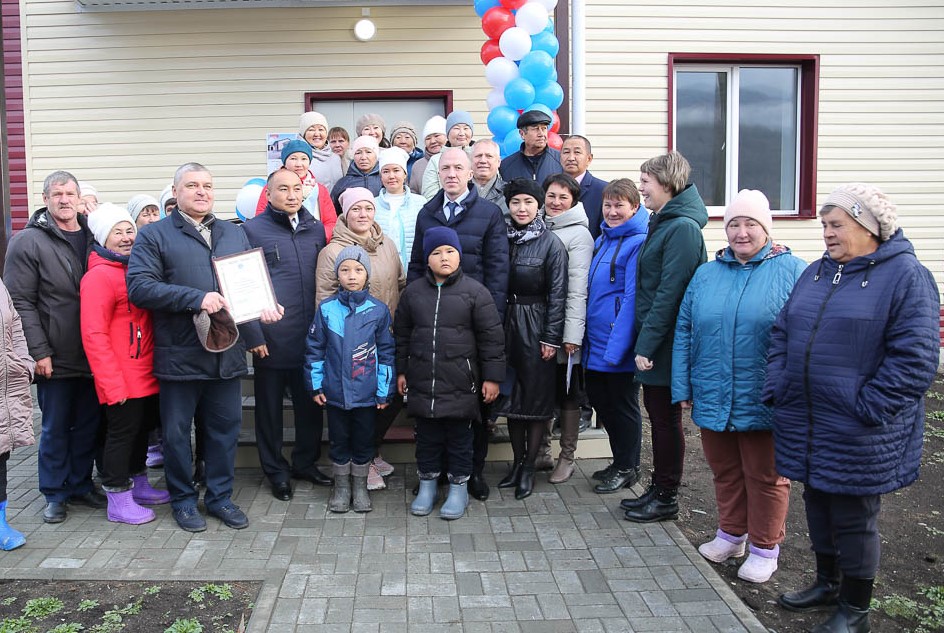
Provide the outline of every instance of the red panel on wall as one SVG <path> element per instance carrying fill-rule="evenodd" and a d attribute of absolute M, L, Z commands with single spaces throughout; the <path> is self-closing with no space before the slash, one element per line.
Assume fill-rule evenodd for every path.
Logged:
<path fill-rule="evenodd" d="M 11 218 L 14 232 L 24 226 L 29 216 L 28 199 L 26 183 L 25 141 L 20 31 L 20 10 L 18 0 L 0 0 L 0 18 L 2 18 L 2 42 L 4 83 L 3 87 L 6 104 L 7 134 L 7 144 L 9 163 Z"/>

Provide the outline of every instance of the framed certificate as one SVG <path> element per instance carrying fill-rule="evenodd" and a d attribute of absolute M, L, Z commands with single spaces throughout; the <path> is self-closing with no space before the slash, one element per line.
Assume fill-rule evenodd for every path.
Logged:
<path fill-rule="evenodd" d="M 213 258 L 213 265 L 221 292 L 230 305 L 230 312 L 235 322 L 239 324 L 260 318 L 263 311 L 277 309 L 277 303 L 272 283 L 269 275 L 262 248 L 257 248 L 227 256 Z"/>

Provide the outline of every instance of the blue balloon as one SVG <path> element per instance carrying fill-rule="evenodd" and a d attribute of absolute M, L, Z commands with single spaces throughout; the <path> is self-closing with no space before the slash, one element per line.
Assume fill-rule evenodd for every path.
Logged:
<path fill-rule="evenodd" d="M 545 30 L 531 37 L 532 41 L 532 51 L 541 50 L 546 52 L 553 57 L 557 56 L 560 49 L 560 45 L 558 39 L 552 32 Z"/>
<path fill-rule="evenodd" d="M 258 178 L 253 178 L 247 181 L 244 185 L 244 187 L 250 185 L 258 185 L 264 187 L 266 186 L 266 179 L 257 177 Z"/>
<path fill-rule="evenodd" d="M 498 106 L 492 109 L 487 118 L 487 124 L 489 129 L 493 135 L 500 138 L 504 138 L 509 131 L 516 129 L 518 114 L 516 110 L 508 106 Z"/>
<path fill-rule="evenodd" d="M 540 111 L 546 114 L 553 120 L 553 113 L 552 109 L 543 103 L 536 99 L 535 103 L 528 107 L 526 111 L 530 111 L 535 110 Z"/>
<path fill-rule="evenodd" d="M 502 156 L 506 157 L 520 150 L 522 139 L 520 134 L 517 129 L 515 129 L 507 133 L 501 144 Z"/>
<path fill-rule="evenodd" d="M 545 51 L 540 50 L 530 52 L 520 61 L 519 66 L 520 77 L 531 82 L 532 85 L 540 85 L 549 81 L 554 69 L 554 58 Z"/>
<path fill-rule="evenodd" d="M 504 91 L 505 99 L 509 107 L 515 110 L 521 110 L 527 108 L 534 102 L 535 92 L 533 84 L 526 79 L 519 77 L 512 80 L 505 86 Z"/>
<path fill-rule="evenodd" d="M 555 31 L 555 26 L 552 18 L 550 18 L 549 17 L 547 26 L 545 27 L 545 31 L 552 33 L 556 32 Z"/>
<path fill-rule="evenodd" d="M 495 7 L 500 6 L 499 0 L 474 0 L 474 9 L 480 18 L 490 9 Z"/>
<path fill-rule="evenodd" d="M 535 102 L 546 105 L 551 110 L 556 110 L 563 103 L 564 95 L 562 87 L 555 81 L 550 81 L 535 87 Z"/>
<path fill-rule="evenodd" d="M 549 81 L 552 81 L 557 82 L 558 80 L 558 74 L 556 68 L 555 68 L 550 77 Z"/>

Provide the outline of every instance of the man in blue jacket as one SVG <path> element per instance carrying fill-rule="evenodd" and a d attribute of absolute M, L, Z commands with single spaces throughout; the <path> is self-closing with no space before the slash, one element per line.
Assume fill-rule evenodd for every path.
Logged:
<path fill-rule="evenodd" d="M 131 254 L 127 276 L 130 302 L 152 311 L 155 333 L 154 374 L 159 380 L 166 477 L 175 519 L 182 529 L 193 532 L 205 531 L 206 523 L 196 507 L 198 495 L 191 481 L 191 424 L 198 407 L 205 424 L 206 491 L 204 501 L 207 511 L 235 530 L 248 526 L 247 516 L 231 500 L 237 442 L 242 413 L 239 377 L 247 373 L 245 348 L 262 357 L 268 352 L 259 323 L 249 322 L 239 328 L 240 341 L 220 352 L 209 351 L 198 336 L 195 316 L 213 315 L 228 307 L 228 301 L 220 294 L 212 263 L 213 258 L 246 251 L 252 247 L 241 228 L 213 216 L 214 191 L 211 173 L 199 163 L 186 163 L 175 172 L 173 190 L 178 205 L 165 219 L 142 228 Z M 279 313 L 265 312 L 263 322 L 278 321 Z"/>
<path fill-rule="evenodd" d="M 318 469 L 323 427 L 323 411 L 309 396 L 304 369 L 306 336 L 315 314 L 315 270 L 319 253 L 326 244 L 324 226 L 301 205 L 304 199 L 303 186 L 299 176 L 290 170 L 282 168 L 273 172 L 267 180 L 267 206 L 264 212 L 247 221 L 243 228 L 252 246 L 263 249 L 276 297 L 286 309 L 286 317 L 276 323 L 262 326 L 269 355 L 254 361 L 255 425 L 257 447 L 261 466 L 277 499 L 289 501 L 293 494 L 289 480 L 290 476 L 324 486 L 331 486 L 332 480 Z M 295 419 L 295 440 L 291 468 L 282 453 L 283 437 L 283 395 L 287 386 L 291 394 Z"/>
<path fill-rule="evenodd" d="M 427 265 L 422 246 L 425 230 L 437 226 L 448 226 L 458 233 L 463 255 L 462 264 L 463 272 L 485 286 L 492 296 L 500 315 L 504 315 L 508 284 L 509 252 L 506 225 L 499 207 L 478 195 L 476 187 L 471 183 L 472 167 L 470 159 L 462 148 L 447 148 L 440 156 L 439 173 L 442 189 L 419 211 L 410 263 L 408 269 L 408 283 L 425 275 Z M 482 475 L 488 447 L 488 438 L 485 424 L 489 416 L 484 411 L 480 422 L 473 423 L 473 473 L 468 486 L 469 493 L 476 499 L 484 500 L 489 494 L 489 488 Z"/>
<path fill-rule="evenodd" d="M 580 185 L 580 193 L 579 200 L 583 205 L 589 221 L 589 229 L 595 240 L 601 234 L 603 191 L 609 182 L 595 177 L 588 169 L 593 159 L 591 144 L 588 139 L 579 135 L 572 135 L 565 140 L 562 146 L 560 154 L 560 160 L 563 172 L 574 178 Z"/>
<path fill-rule="evenodd" d="M 548 146 L 548 131 L 552 121 L 550 116 L 539 110 L 529 110 L 518 116 L 517 127 L 522 140 L 520 150 L 508 156 L 501 162 L 500 173 L 503 180 L 509 182 L 515 178 L 523 178 L 535 181 L 540 184 L 550 175 L 562 172 L 560 152 Z"/>

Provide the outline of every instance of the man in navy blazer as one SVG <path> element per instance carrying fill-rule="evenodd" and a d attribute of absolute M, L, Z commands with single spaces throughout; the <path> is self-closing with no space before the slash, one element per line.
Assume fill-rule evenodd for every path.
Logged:
<path fill-rule="evenodd" d="M 580 185 L 581 189 L 579 201 L 582 202 L 588 218 L 590 231 L 595 240 L 600 235 L 602 218 L 602 197 L 603 191 L 608 182 L 594 177 L 588 170 L 593 158 L 590 141 L 585 137 L 577 135 L 571 135 L 563 144 L 560 154 L 561 165 L 564 172 L 574 178 Z"/>

